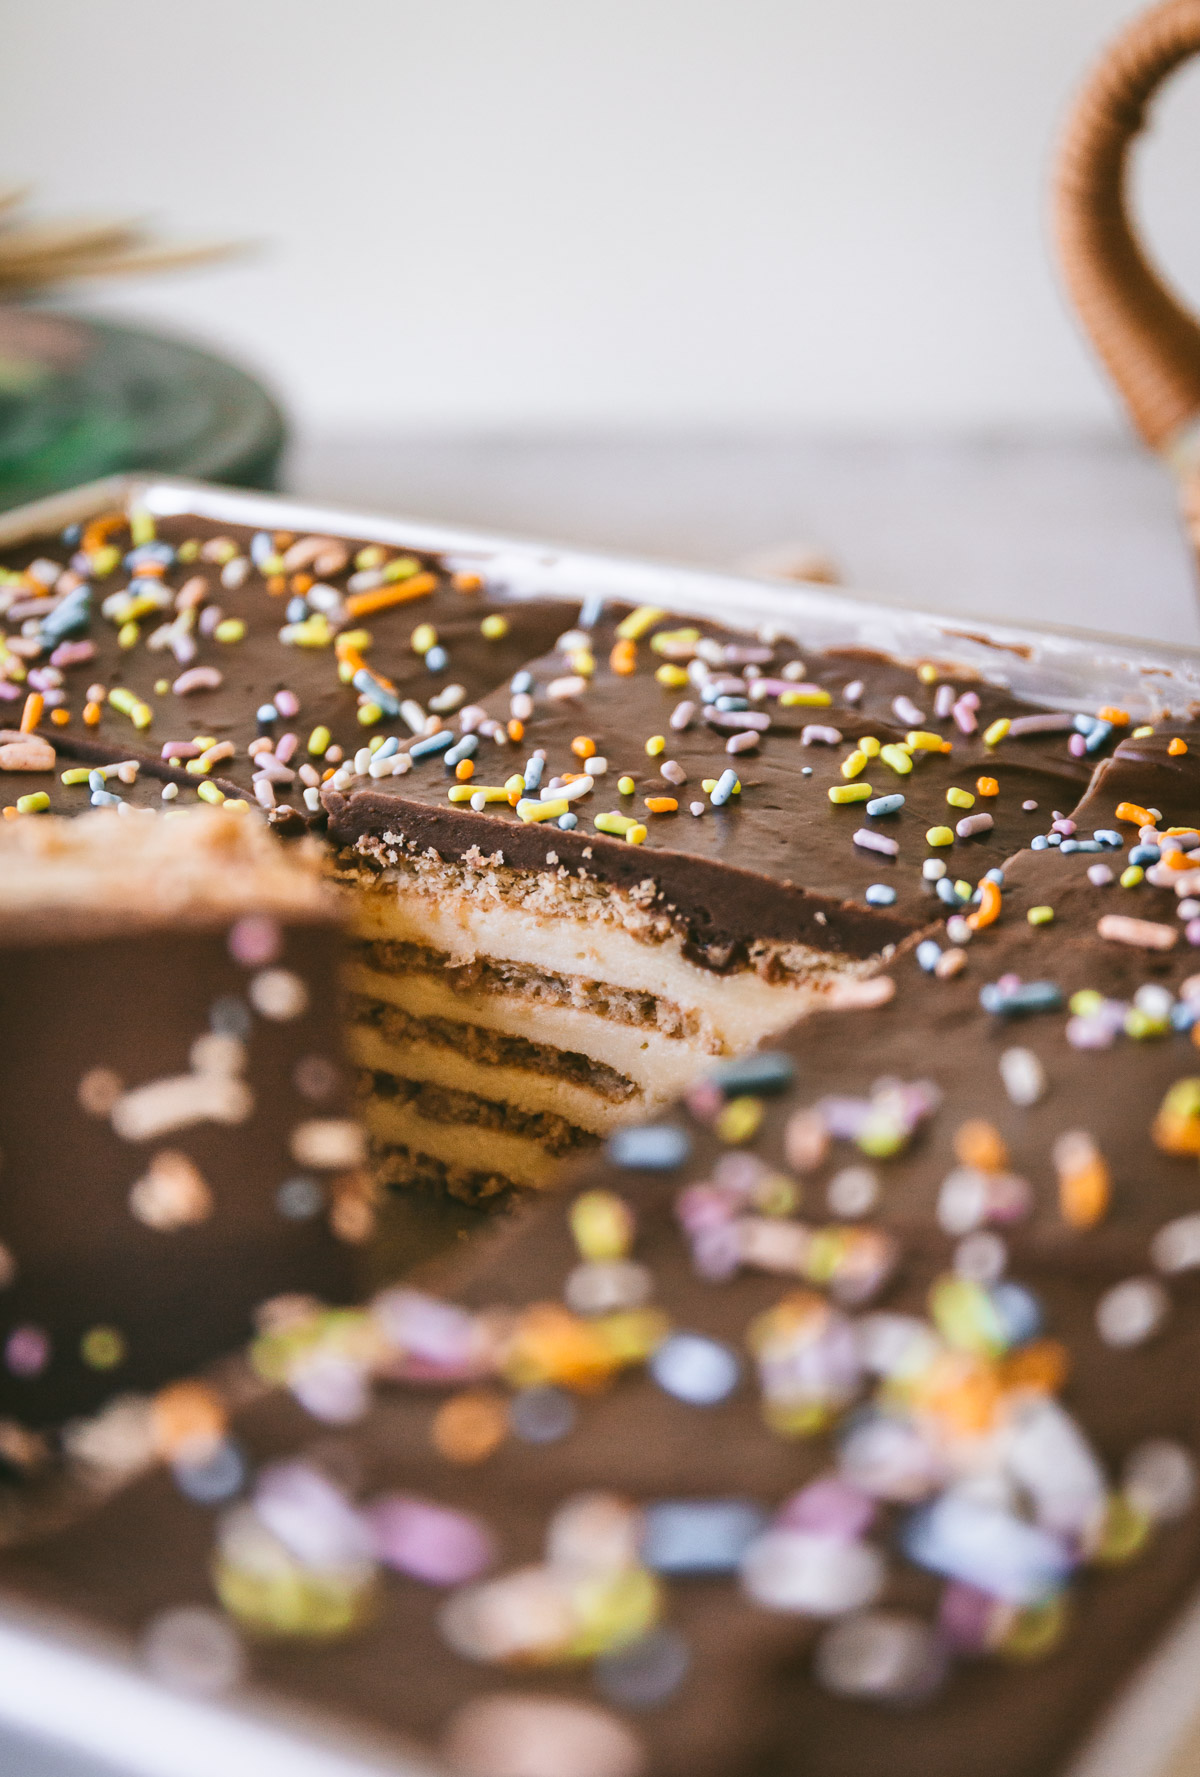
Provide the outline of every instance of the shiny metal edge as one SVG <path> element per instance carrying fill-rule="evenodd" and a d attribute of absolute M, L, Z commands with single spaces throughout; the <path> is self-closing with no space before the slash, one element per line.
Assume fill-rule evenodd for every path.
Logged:
<path fill-rule="evenodd" d="M 821 584 L 772 582 L 673 564 L 587 551 L 407 518 L 391 518 L 178 478 L 129 475 L 107 479 L 0 515 L 0 548 L 51 531 L 125 502 L 138 505 L 161 517 L 192 512 L 209 520 L 359 537 L 441 554 L 484 573 L 495 590 L 513 598 L 597 596 L 659 605 L 676 614 L 705 616 L 749 627 L 769 627 L 811 649 L 865 648 L 907 663 L 930 660 L 946 671 L 956 667 L 1047 706 L 1091 708 L 1111 702 L 1143 719 L 1200 713 L 1200 649 L 1076 629 L 1043 628 L 915 610 Z"/>
<path fill-rule="evenodd" d="M 1137 716 L 1200 711 L 1200 649 L 1078 630 L 1052 630 L 908 610 L 817 583 L 781 584 L 414 520 L 387 517 L 177 478 L 128 475 L 104 479 L 0 514 L 0 547 L 11 546 L 128 503 L 162 516 L 192 513 L 214 521 L 360 537 L 459 558 L 513 598 L 606 596 L 755 627 L 768 625 L 812 648 L 863 646 L 905 661 L 930 659 L 945 667 L 955 664 L 1036 701 L 1061 705 L 1122 701 Z M 409 1753 L 387 1757 L 336 1724 L 309 1724 L 275 1710 L 179 1697 L 140 1672 L 126 1653 L 81 1635 L 77 1623 L 33 1618 L 10 1599 L 0 1598 L 0 1720 L 96 1757 L 120 1760 L 139 1777 L 252 1777 L 445 1777 L 443 1766 Z M 1197 1702 L 1200 1661 L 1200 1600 L 1197 1596 L 1146 1656 L 1060 1777 L 1157 1777 L 1200 1725 Z M 82 1699 L 79 1708 L 62 1708 L 66 1689 Z"/>

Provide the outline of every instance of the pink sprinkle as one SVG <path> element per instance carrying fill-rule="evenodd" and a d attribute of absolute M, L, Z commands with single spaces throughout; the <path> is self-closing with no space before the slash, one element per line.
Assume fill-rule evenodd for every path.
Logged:
<path fill-rule="evenodd" d="M 748 730 L 737 734 L 730 738 L 726 745 L 726 754 L 740 754 L 756 749 L 762 737 L 756 730 Z"/>
<path fill-rule="evenodd" d="M 13 1374 L 23 1377 L 35 1377 L 45 1368 L 50 1356 L 50 1342 L 46 1333 L 36 1326 L 24 1325 L 12 1330 L 5 1347 L 5 1359 L 8 1367 Z"/>
<path fill-rule="evenodd" d="M 275 757 L 280 764 L 287 764 L 299 744 L 299 737 L 293 732 L 288 732 L 281 737 L 275 746 Z"/>
<path fill-rule="evenodd" d="M 1068 817 L 1059 817 L 1053 821 L 1051 830 L 1059 833 L 1066 837 L 1072 836 L 1076 831 L 1076 823 Z"/>
<path fill-rule="evenodd" d="M 843 689 L 842 696 L 844 701 L 849 704 L 854 704 L 862 697 L 865 687 L 864 682 L 860 679 L 849 682 Z"/>
<path fill-rule="evenodd" d="M 965 699 L 969 694 L 965 694 L 954 703 L 952 714 L 955 722 L 961 732 L 968 735 L 976 731 L 977 725 L 974 709 Z"/>
<path fill-rule="evenodd" d="M 286 719 L 292 719 L 299 713 L 300 705 L 297 695 L 292 690 L 284 689 L 276 693 L 272 700 L 280 716 Z"/>
<path fill-rule="evenodd" d="M 218 688 L 223 683 L 223 676 L 220 670 L 212 666 L 196 666 L 188 669 L 177 677 L 172 685 L 173 694 L 182 696 L 201 690 Z"/>
<path fill-rule="evenodd" d="M 192 759 L 200 756 L 202 749 L 192 742 L 176 741 L 163 742 L 160 755 L 161 759 Z"/>
<path fill-rule="evenodd" d="M 899 842 L 895 839 L 869 829 L 860 829 L 852 836 L 852 842 L 859 847 L 892 857 L 898 856 Z"/>
<path fill-rule="evenodd" d="M 1101 917 L 1097 925 L 1097 932 L 1103 938 L 1139 948 L 1158 950 L 1166 950 L 1173 947 L 1177 938 L 1177 928 L 1167 925 L 1118 914 L 1109 914 Z"/>
<path fill-rule="evenodd" d="M 1022 809 L 1027 812 L 1032 812 L 1037 811 L 1039 805 L 1036 800 L 1024 800 L 1022 804 Z"/>
<path fill-rule="evenodd" d="M 211 636 L 218 625 L 223 619 L 224 613 L 218 605 L 206 605 L 201 612 L 198 622 L 198 627 L 200 634 L 206 637 Z"/>
<path fill-rule="evenodd" d="M 696 705 L 694 701 L 684 700 L 675 707 L 669 719 L 669 724 L 673 731 L 679 732 L 685 730 L 695 715 Z"/>
<path fill-rule="evenodd" d="M 1200 916 L 1189 921 L 1185 927 L 1185 935 L 1188 943 L 1194 947 L 1200 946 Z"/>
<path fill-rule="evenodd" d="M 396 1570 L 434 1586 L 452 1586 L 477 1578 L 494 1560 L 494 1546 L 486 1527 L 477 1519 L 410 1496 L 396 1494 L 382 1498 L 367 1508 L 366 1518 L 378 1558 Z"/>
<path fill-rule="evenodd" d="M 265 916 L 249 915 L 237 921 L 230 931 L 227 942 L 231 957 L 243 966 L 257 968 L 274 961 L 280 954 L 283 941 L 278 922 Z"/>
<path fill-rule="evenodd" d="M 941 684 L 937 689 L 935 696 L 934 712 L 936 719 L 945 720 L 951 717 L 956 699 L 954 688 L 948 684 Z"/>
<path fill-rule="evenodd" d="M 912 727 L 919 727 L 925 722 L 925 714 L 905 695 L 900 695 L 893 700 L 892 709 L 898 719 Z"/>
<path fill-rule="evenodd" d="M 50 664 L 55 667 L 61 669 L 84 663 L 94 658 L 96 651 L 95 644 L 89 640 L 61 642 L 50 655 Z"/>
<path fill-rule="evenodd" d="M 842 733 L 836 727 L 817 724 L 809 724 L 804 726 L 801 732 L 801 745 L 808 746 L 813 744 L 836 745 L 840 744 L 843 738 Z"/>
<path fill-rule="evenodd" d="M 459 712 L 460 730 L 464 735 L 477 731 L 482 723 L 487 719 L 487 713 L 481 706 L 472 704 L 465 707 Z"/>
<path fill-rule="evenodd" d="M 1073 757 L 1080 758 L 1084 756 L 1086 749 L 1086 737 L 1078 733 L 1072 733 L 1068 740 L 1068 750 Z"/>
<path fill-rule="evenodd" d="M 994 817 L 989 813 L 981 812 L 967 816 L 956 824 L 955 831 L 958 837 L 965 838 L 989 831 L 994 827 Z"/>
<path fill-rule="evenodd" d="M 1113 872 L 1107 864 L 1097 863 L 1090 866 L 1087 871 L 1088 880 L 1096 887 L 1108 886 L 1113 880 Z"/>

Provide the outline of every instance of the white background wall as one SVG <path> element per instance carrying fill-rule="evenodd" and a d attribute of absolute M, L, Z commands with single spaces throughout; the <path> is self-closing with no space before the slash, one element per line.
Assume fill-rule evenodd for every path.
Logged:
<path fill-rule="evenodd" d="M 7 0 L 1 7 L 0 172 L 34 181 L 47 210 L 133 209 L 182 231 L 242 234 L 263 243 L 244 263 L 94 298 L 212 340 L 272 375 L 309 428 L 998 427 L 1108 424 L 1113 408 L 1061 307 L 1048 262 L 1044 205 L 1049 151 L 1068 93 L 1099 44 L 1134 9 L 1127 0 L 203 0 Z M 1139 171 L 1154 238 L 1186 289 L 1200 297 L 1200 68 L 1176 81 Z"/>

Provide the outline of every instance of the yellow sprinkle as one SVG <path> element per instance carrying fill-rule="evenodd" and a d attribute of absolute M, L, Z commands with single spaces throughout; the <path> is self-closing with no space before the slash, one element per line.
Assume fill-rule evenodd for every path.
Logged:
<path fill-rule="evenodd" d="M 247 632 L 247 625 L 243 619 L 235 617 L 224 619 L 216 625 L 213 632 L 214 638 L 218 643 L 233 644 L 243 640 Z"/>
<path fill-rule="evenodd" d="M 75 786 L 88 783 L 91 767 L 76 767 L 61 773 L 60 781 L 67 786 Z"/>
<path fill-rule="evenodd" d="M 131 649 L 138 642 L 140 634 L 140 627 L 136 621 L 131 620 L 122 624 L 119 629 L 117 635 L 118 646 L 125 650 Z"/>
<path fill-rule="evenodd" d="M 952 844 L 954 836 L 951 828 L 944 826 L 934 826 L 927 830 L 926 841 L 929 845 L 936 847 L 944 847 Z"/>
<path fill-rule="evenodd" d="M 520 819 L 528 824 L 557 818 L 570 810 L 570 802 L 564 798 L 543 801 L 531 799 L 522 799 L 517 802 L 516 811 Z"/>
<path fill-rule="evenodd" d="M 117 686 L 108 691 L 108 702 L 115 708 L 128 716 L 136 729 L 143 729 L 149 726 L 153 719 L 153 713 L 149 706 L 126 687 Z"/>
<path fill-rule="evenodd" d="M 448 791 L 449 800 L 458 803 L 470 801 L 473 796 L 482 796 L 486 802 L 508 802 L 510 794 L 506 787 L 477 785 L 472 783 L 461 783 L 450 787 Z"/>
<path fill-rule="evenodd" d="M 828 791 L 829 800 L 836 804 L 851 804 L 868 800 L 875 794 L 870 784 L 861 782 L 831 786 Z"/>
<path fill-rule="evenodd" d="M 323 757 L 331 742 L 331 735 L 327 726 L 321 724 L 314 728 L 308 740 L 307 750 L 311 756 Z"/>
<path fill-rule="evenodd" d="M 166 678 L 156 680 L 154 686 L 154 691 L 156 695 L 162 696 L 166 695 L 170 688 L 170 683 Z"/>
<path fill-rule="evenodd" d="M 881 742 L 873 734 L 862 737 L 857 743 L 858 749 L 864 753 L 868 759 L 879 756 L 881 749 Z"/>
<path fill-rule="evenodd" d="M 1154 726 L 1149 724 L 1138 727 L 1132 731 L 1132 738 L 1147 738 L 1153 735 L 1155 731 Z"/>
<path fill-rule="evenodd" d="M 422 623 L 415 628 L 410 639 L 410 645 L 413 652 L 423 657 L 438 643 L 438 633 L 434 625 L 430 623 Z"/>
<path fill-rule="evenodd" d="M 631 844 L 640 844 L 645 841 L 648 831 L 645 825 L 640 823 L 635 823 L 625 834 L 626 841 Z"/>
<path fill-rule="evenodd" d="M 1119 879 L 1121 887 L 1132 888 L 1140 885 L 1144 879 L 1144 871 L 1142 867 L 1137 865 L 1130 865 L 1122 873 Z"/>
<path fill-rule="evenodd" d="M 18 811 L 23 814 L 29 814 L 43 812 L 50 808 L 50 797 L 44 790 L 19 797 L 16 804 Z"/>
<path fill-rule="evenodd" d="M 382 707 L 375 702 L 369 701 L 360 706 L 357 711 L 357 721 L 364 727 L 371 726 L 380 721 L 384 713 Z"/>
<path fill-rule="evenodd" d="M 384 580 L 390 584 L 415 578 L 420 572 L 422 564 L 415 556 L 399 556 L 384 565 L 381 554 L 378 559 L 374 559 L 368 563 L 357 562 L 361 566 L 382 566 Z M 360 557 L 371 552 L 369 548 L 360 552 Z"/>
<path fill-rule="evenodd" d="M 130 537 L 134 546 L 139 547 L 154 540 L 156 536 L 156 526 L 154 517 L 150 512 L 143 509 L 137 509 L 130 512 L 129 517 Z"/>
<path fill-rule="evenodd" d="M 226 799 L 224 793 L 210 779 L 205 779 L 197 787 L 197 792 L 200 798 L 214 805 L 224 803 Z"/>
<path fill-rule="evenodd" d="M 349 650 L 361 653 L 366 652 L 373 644 L 373 634 L 364 628 L 339 632 L 335 642 L 335 650 L 339 653 Z"/>
<path fill-rule="evenodd" d="M 125 1339 L 116 1328 L 105 1326 L 94 1326 L 85 1333 L 81 1339 L 80 1350 L 83 1361 L 91 1368 L 101 1370 L 113 1369 L 123 1361 L 126 1351 Z"/>
<path fill-rule="evenodd" d="M 933 684 L 938 679 L 938 670 L 932 662 L 922 662 L 917 669 L 917 675 L 921 683 L 925 685 Z"/>
<path fill-rule="evenodd" d="M 483 619 L 480 626 L 481 632 L 486 639 L 493 640 L 502 639 L 509 631 L 509 620 L 499 613 L 493 613 Z"/>
<path fill-rule="evenodd" d="M 911 730 L 906 733 L 906 743 L 911 749 L 941 753 L 951 751 L 950 743 L 939 734 L 931 731 Z"/>
<path fill-rule="evenodd" d="M 842 777 L 848 780 L 855 778 L 866 768 L 868 761 L 867 754 L 857 747 L 841 762 L 840 769 Z"/>
<path fill-rule="evenodd" d="M 657 757 L 665 751 L 666 745 L 665 737 L 661 735 L 653 735 L 646 741 L 644 750 L 648 756 Z"/>
<path fill-rule="evenodd" d="M 808 706 L 817 707 L 828 706 L 832 701 L 831 694 L 826 690 L 819 688 L 804 690 L 798 688 L 785 691 L 780 695 L 779 702 L 782 707 Z"/>
<path fill-rule="evenodd" d="M 590 649 L 581 649 L 570 653 L 567 658 L 572 671 L 581 677 L 590 678 L 595 672 L 595 658 Z"/>
<path fill-rule="evenodd" d="M 1036 905 L 1029 909 L 1026 916 L 1029 924 L 1035 926 L 1045 925 L 1051 923 L 1055 916 L 1053 907 L 1046 905 Z"/>
<path fill-rule="evenodd" d="M 635 780 L 631 776 L 623 775 L 618 780 L 617 788 L 620 794 L 629 795 L 633 794 L 636 788 Z"/>
<path fill-rule="evenodd" d="M 716 1118 L 715 1129 L 719 1139 L 730 1144 L 744 1143 L 755 1135 L 763 1119 L 765 1107 L 761 1099 L 749 1096 L 740 1096 L 732 1099 L 725 1105 Z"/>
<path fill-rule="evenodd" d="M 525 779 L 519 771 L 514 771 L 511 777 L 506 777 L 504 781 L 504 792 L 506 796 L 520 796 L 525 788 Z"/>
<path fill-rule="evenodd" d="M 972 885 L 964 879 L 958 879 L 955 884 L 955 888 L 961 900 L 965 902 L 970 900 L 973 890 Z"/>
<path fill-rule="evenodd" d="M 994 747 L 1008 734 L 1011 724 L 1010 718 L 998 718 L 989 725 L 982 737 L 985 744 L 990 747 Z"/>
<path fill-rule="evenodd" d="M 640 824 L 634 818 L 612 811 L 595 816 L 593 823 L 597 830 L 609 834 L 623 837 Z"/>
<path fill-rule="evenodd" d="M 694 627 L 662 632 L 652 638 L 650 644 L 652 651 L 662 654 L 676 654 L 693 650 L 695 644 L 700 638 L 700 631 Z"/>
<path fill-rule="evenodd" d="M 715 787 L 718 780 L 709 778 L 702 780 L 701 785 L 702 789 L 705 794 L 710 794 Z"/>
<path fill-rule="evenodd" d="M 957 787 L 951 787 L 946 792 L 946 802 L 953 807 L 967 809 L 973 807 L 976 799 L 973 793 Z"/>
<path fill-rule="evenodd" d="M 881 758 L 891 769 L 899 775 L 908 775 L 912 770 L 912 757 L 910 752 L 898 743 L 892 743 L 881 748 Z"/>
<path fill-rule="evenodd" d="M 644 637 L 647 631 L 668 614 L 664 609 L 651 606 L 640 606 L 627 615 L 617 627 L 616 634 L 619 639 L 636 641 Z"/>
<path fill-rule="evenodd" d="M 665 663 L 655 670 L 655 679 L 661 685 L 668 688 L 679 688 L 688 685 L 688 676 L 685 668 L 674 663 Z"/>

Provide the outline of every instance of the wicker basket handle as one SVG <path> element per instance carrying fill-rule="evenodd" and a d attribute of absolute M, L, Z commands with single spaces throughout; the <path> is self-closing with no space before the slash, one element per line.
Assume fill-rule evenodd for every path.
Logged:
<path fill-rule="evenodd" d="M 1058 249 L 1067 287 L 1085 327 L 1116 384 L 1142 437 L 1157 450 L 1168 449 L 1200 414 L 1200 325 L 1166 288 L 1144 254 L 1127 208 L 1127 174 L 1131 144 L 1144 126 L 1149 101 L 1162 82 L 1190 56 L 1200 52 L 1200 0 L 1166 0 L 1130 24 L 1101 57 L 1076 100 L 1061 143 L 1055 180 L 1054 219 Z"/>

